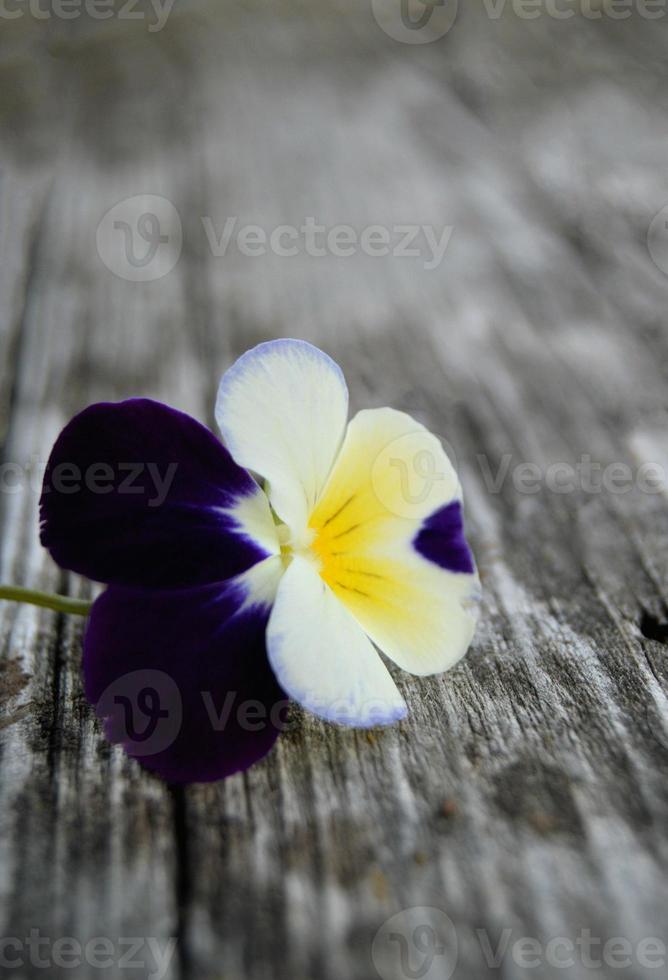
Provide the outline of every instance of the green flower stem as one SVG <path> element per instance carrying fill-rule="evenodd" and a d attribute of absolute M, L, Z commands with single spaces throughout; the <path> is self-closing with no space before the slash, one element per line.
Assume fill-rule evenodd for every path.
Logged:
<path fill-rule="evenodd" d="M 87 616 L 92 606 L 92 601 L 39 591 L 16 586 L 0 584 L 0 599 L 30 604 L 68 614 Z"/>

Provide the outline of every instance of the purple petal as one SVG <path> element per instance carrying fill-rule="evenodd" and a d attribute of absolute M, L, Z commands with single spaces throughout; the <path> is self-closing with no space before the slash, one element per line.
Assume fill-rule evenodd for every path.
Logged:
<path fill-rule="evenodd" d="M 213 781 L 249 767 L 270 750 L 285 719 L 287 701 L 268 664 L 265 651 L 265 630 L 269 609 L 258 605 L 242 609 L 243 591 L 231 582 L 175 592 L 147 592 L 110 587 L 94 604 L 85 637 L 83 664 L 86 696 L 95 706 L 109 740 L 123 745 L 128 754 L 169 782 L 179 783 Z"/>
<path fill-rule="evenodd" d="M 460 501 L 456 500 L 436 511 L 423 523 L 413 542 L 418 553 L 447 571 L 473 574 L 475 570 L 473 558 L 464 534 L 462 509 Z"/>
<path fill-rule="evenodd" d="M 179 588 L 221 581 L 235 575 L 269 554 L 259 543 L 241 535 L 234 519 L 224 511 L 242 497 L 262 493 L 247 472 L 236 465 L 218 439 L 196 420 L 161 403 L 145 399 L 134 399 L 123 402 L 94 404 L 75 417 L 60 434 L 54 446 L 46 470 L 40 506 L 42 542 L 59 565 L 99 581 L 127 586 Z"/>

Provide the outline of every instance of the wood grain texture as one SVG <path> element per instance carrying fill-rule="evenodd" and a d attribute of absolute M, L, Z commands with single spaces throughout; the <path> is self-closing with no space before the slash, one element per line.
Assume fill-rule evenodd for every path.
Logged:
<path fill-rule="evenodd" d="M 59 572 L 38 546 L 36 477 L 63 422 L 91 401 L 145 393 L 211 422 L 217 378 L 237 355 L 260 340 L 291 334 L 324 346 L 344 367 L 355 408 L 388 404 L 412 412 L 449 442 L 462 475 L 470 534 L 484 586 L 480 628 L 468 657 L 444 677 L 421 680 L 396 674 L 411 714 L 399 728 L 369 733 L 339 730 L 295 711 L 290 729 L 262 764 L 221 784 L 171 791 L 106 744 L 80 689 L 81 624 L 44 611 L 0 605 L 0 935 L 178 938 L 169 980 L 367 980 L 375 976 L 370 943 L 381 924 L 401 909 L 431 905 L 447 912 L 460 939 L 456 979 L 527 976 L 509 956 L 497 972 L 486 964 L 476 929 L 496 946 L 505 929 L 546 942 L 553 937 L 666 937 L 668 513 L 664 494 L 588 492 L 521 494 L 512 481 L 516 464 L 570 462 L 668 463 L 666 360 L 668 279 L 648 256 L 646 228 L 668 200 L 665 22 L 487 18 L 482 2 L 463 3 L 454 29 L 432 45 L 398 45 L 380 30 L 366 5 L 257 3 L 179 5 L 159 34 L 139 22 L 7 22 L 0 37 L 0 408 L 2 463 L 21 466 L 19 491 L 0 493 L 0 580 L 88 595 L 89 585 Z M 311 216 L 324 224 L 454 226 L 443 263 L 431 270 L 418 258 L 212 254 L 201 219 L 208 216 L 219 235 L 228 216 L 269 230 Z M 174 270 L 156 282 L 129 283 L 105 269 L 94 246 L 97 223 L 114 203 L 142 192 L 166 196 L 182 216 L 184 248 Z M 80 968 L 53 975 L 145 977 L 146 970 Z M 642 980 L 666 973 L 635 965 L 611 974 Z M 508 475 L 497 493 L 488 482 L 510 456 Z M 538 972 L 581 980 L 583 966 Z M 7 975 L 39 978 L 45 970 L 26 964 Z"/>

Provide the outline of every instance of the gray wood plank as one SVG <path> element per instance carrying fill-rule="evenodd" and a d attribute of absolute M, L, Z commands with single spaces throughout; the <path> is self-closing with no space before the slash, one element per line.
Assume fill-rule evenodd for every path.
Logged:
<path fill-rule="evenodd" d="M 667 463 L 665 277 L 645 247 L 648 224 L 668 200 L 664 22 L 487 18 L 482 3 L 462 5 L 454 29 L 433 45 L 400 45 L 382 33 L 367 7 L 257 3 L 177 5 L 164 31 L 151 35 L 143 22 L 11 22 L 0 37 L 0 217 L 0 421 L 4 463 L 42 465 L 60 425 L 91 400 L 154 395 L 211 423 L 218 376 L 245 348 L 281 334 L 304 337 L 326 348 L 346 370 L 354 407 L 389 404 L 412 412 L 448 441 L 462 473 L 470 532 L 484 587 L 480 628 L 463 664 L 441 678 L 396 677 L 410 705 L 410 718 L 396 729 L 368 733 L 338 730 L 294 709 L 290 728 L 264 763 L 223 783 L 171 791 L 107 745 L 83 697 L 79 675 L 81 623 L 4 604 L 0 608 L 0 934 L 5 937 L 48 936 L 179 939 L 165 976 L 188 980 L 373 977 L 372 941 L 383 923 L 405 908 L 436 907 L 450 917 L 460 942 L 455 978 L 475 980 L 491 972 L 478 930 L 495 949 L 509 928 L 513 935 L 497 976 L 525 976 L 509 951 L 517 938 L 624 937 L 636 953 L 643 938 L 666 937 L 666 849 L 668 513 L 661 493 L 519 492 L 512 481 L 519 463 L 593 462 Z M 415 224 L 454 228 L 443 262 L 431 270 L 420 257 L 246 256 L 232 244 L 224 256 L 213 254 L 201 218 L 220 235 L 227 217 L 268 230 L 311 216 L 328 227 Z M 129 283 L 106 269 L 95 249 L 96 227 L 107 210 L 122 199 L 148 193 L 169 198 L 183 223 L 183 251 L 173 271 L 155 282 Z M 89 594 L 89 585 L 54 568 L 37 541 L 37 495 L 26 474 L 21 492 L 0 494 L 1 579 Z M 636 962 L 611 974 L 645 980 L 658 972 Z M 496 493 L 489 482 L 506 459 L 509 473 Z M 582 977 L 582 961 L 556 975 Z M 85 966 L 63 975 L 90 977 Z"/>

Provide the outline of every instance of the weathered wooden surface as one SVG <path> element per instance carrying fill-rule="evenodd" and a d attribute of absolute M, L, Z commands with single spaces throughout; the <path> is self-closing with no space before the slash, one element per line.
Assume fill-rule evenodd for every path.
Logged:
<path fill-rule="evenodd" d="M 236 355 L 258 341 L 280 335 L 302 336 L 326 348 L 344 366 L 355 406 L 391 404 L 415 413 L 452 445 L 462 472 L 470 533 L 485 585 L 480 627 L 470 655 L 454 671 L 438 679 L 397 678 L 411 706 L 401 728 L 369 734 L 338 730 L 303 716 L 261 765 L 224 783 L 173 792 L 106 745 L 82 695 L 79 674 L 81 625 L 46 612 L 1 605 L 0 893 L 3 937 L 149 937 L 179 940 L 166 976 L 180 980 L 368 980 L 375 975 L 370 943 L 383 921 L 404 908 L 431 906 L 447 912 L 459 935 L 458 979 L 492 975 L 475 930 L 486 929 L 493 948 L 508 928 L 518 937 L 624 937 L 631 943 L 666 935 L 668 512 L 662 493 L 518 492 L 512 481 L 515 463 L 579 460 L 668 463 L 666 363 L 668 279 L 651 261 L 644 238 L 652 217 L 668 202 L 666 28 L 663 20 L 489 20 L 480 3 L 466 1 L 450 34 L 431 45 L 398 44 L 380 30 L 366 5 L 265 3 L 179 6 L 161 33 L 149 34 L 143 24 L 18 21 L 0 23 L 0 385 L 3 462 L 39 469 L 61 424 L 88 402 L 140 393 L 158 397 L 211 422 L 217 377 Z M 200 218 L 209 216 L 219 234 L 228 215 L 269 229 L 310 216 L 329 226 L 416 223 L 455 227 L 442 265 L 427 271 L 422 258 L 211 255 Z M 145 192 L 171 199 L 183 220 L 184 249 L 175 270 L 156 282 L 128 283 L 104 267 L 95 248 L 96 226 L 115 202 Z M 87 585 L 58 572 L 38 546 L 36 484 L 24 475 L 20 491 L 0 493 L 0 580 L 86 593 Z M 51 970 L 53 976 L 147 976 L 118 967 Z M 592 975 L 643 978 L 667 975 L 634 962 L 628 970 L 603 968 Z M 533 976 L 581 978 L 582 963 L 560 970 L 544 961 Z M 497 494 L 486 483 L 510 453 L 510 473 Z M 527 976 L 508 952 L 496 976 Z M 6 975 L 44 976 L 26 959 Z"/>

